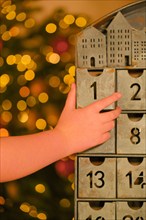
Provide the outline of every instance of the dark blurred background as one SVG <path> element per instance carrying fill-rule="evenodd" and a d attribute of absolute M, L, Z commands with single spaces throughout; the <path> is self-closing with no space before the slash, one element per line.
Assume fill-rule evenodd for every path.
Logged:
<path fill-rule="evenodd" d="M 38 1 L 28 0 L 1 0 L 0 29 L 0 91 L 1 95 L 0 104 L 0 136 L 25 135 L 40 132 L 53 128 L 57 122 L 64 105 L 71 83 L 75 81 L 75 50 L 76 34 L 92 22 L 112 11 L 134 1 L 130 0 L 118 0 L 114 1 L 110 0 L 96 1 L 80 1 L 42 0 Z M 0 184 L 1 189 L 0 194 L 0 214 L 1 220 L 29 220 L 34 219 L 47 220 L 74 220 L 74 154 L 57 162 L 27 177 L 11 182 Z"/>

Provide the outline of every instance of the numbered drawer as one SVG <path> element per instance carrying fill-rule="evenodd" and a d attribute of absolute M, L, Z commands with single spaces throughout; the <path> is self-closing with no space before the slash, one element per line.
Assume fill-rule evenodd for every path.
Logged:
<path fill-rule="evenodd" d="M 100 153 L 104 154 L 109 153 L 114 154 L 115 152 L 115 129 L 112 129 L 111 134 L 111 138 L 109 140 L 102 144 L 92 148 L 86 151 L 84 152 L 86 153 L 90 153 L 88 154 L 92 153 L 90 154 L 95 153 L 93 154 Z"/>
<path fill-rule="evenodd" d="M 117 197 L 120 198 L 146 198 L 146 158 L 142 157 L 132 157 L 128 158 L 118 158 L 117 161 Z"/>
<path fill-rule="evenodd" d="M 116 168 L 116 160 L 115 158 L 95 157 L 79 157 L 78 160 L 78 188 L 78 198 L 115 198 L 116 190 L 115 170 Z"/>
<path fill-rule="evenodd" d="M 122 154 L 126 153 L 127 154 L 146 154 L 146 114 L 130 113 L 128 114 L 121 114 L 117 120 L 117 153 L 119 154 L 123 153 Z"/>
<path fill-rule="evenodd" d="M 77 213 L 78 215 L 76 220 L 93 220 L 97 219 L 102 220 L 106 219 L 107 220 L 115 220 L 115 203 L 113 202 L 107 202 L 101 201 L 103 202 L 95 201 L 92 201 L 88 202 L 78 202 L 78 209 Z"/>
<path fill-rule="evenodd" d="M 106 97 L 112 94 L 115 90 L 115 69 L 114 69 L 106 68 L 108 69 L 100 70 L 96 70 L 92 72 L 87 70 L 88 69 L 77 69 L 76 77 L 77 85 L 77 107 L 83 107 L 88 105 L 98 100 Z M 113 109 L 115 104 L 113 104 L 109 106 L 105 109 Z"/>
<path fill-rule="evenodd" d="M 121 106 L 122 110 L 146 110 L 146 70 L 142 70 L 117 70 L 117 90 L 123 94 L 122 98 L 119 101 L 119 105 Z"/>
<path fill-rule="evenodd" d="M 120 220 L 145 220 L 146 218 L 146 202 L 138 201 L 131 201 L 127 202 L 117 202 L 117 219 Z"/>

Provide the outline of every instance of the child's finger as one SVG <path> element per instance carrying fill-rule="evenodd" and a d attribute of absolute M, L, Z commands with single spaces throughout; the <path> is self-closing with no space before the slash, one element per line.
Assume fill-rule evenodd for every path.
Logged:
<path fill-rule="evenodd" d="M 111 121 L 104 124 L 104 132 L 107 132 L 112 130 L 115 126 L 115 122 L 113 121 Z"/>
<path fill-rule="evenodd" d="M 67 110 L 71 110 L 75 109 L 76 97 L 76 87 L 74 82 L 71 86 L 71 89 L 69 93 L 68 94 L 67 99 L 65 105 L 65 109 Z"/>
<path fill-rule="evenodd" d="M 103 134 L 101 138 L 101 143 L 103 143 L 110 139 L 111 135 L 110 132 L 107 132 Z"/>
<path fill-rule="evenodd" d="M 121 112 L 121 108 L 119 107 L 115 107 L 117 108 L 108 112 L 104 112 L 100 114 L 103 116 L 103 121 L 106 122 L 116 119 L 120 114 Z"/>
<path fill-rule="evenodd" d="M 95 108 L 96 110 L 100 112 L 102 110 L 110 105 L 116 101 L 118 101 L 121 97 L 121 93 L 117 93 L 119 92 L 112 94 L 112 95 L 102 99 L 92 104 Z"/>

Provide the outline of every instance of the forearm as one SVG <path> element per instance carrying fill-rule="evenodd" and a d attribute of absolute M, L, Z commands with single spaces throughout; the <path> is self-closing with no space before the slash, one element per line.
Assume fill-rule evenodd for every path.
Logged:
<path fill-rule="evenodd" d="M 1 162 L 0 171 L 0 181 L 3 182 L 12 180 L 20 178 L 35 172 L 36 171 L 60 159 L 69 155 L 70 154 L 69 150 L 70 149 L 66 146 L 64 138 L 54 130 L 49 130 L 51 131 L 42 132 L 37 134 L 15 137 L 1 138 L 0 151 Z"/>

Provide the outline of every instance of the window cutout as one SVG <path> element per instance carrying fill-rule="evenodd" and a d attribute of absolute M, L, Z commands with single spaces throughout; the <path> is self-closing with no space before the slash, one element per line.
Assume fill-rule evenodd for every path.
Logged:
<path fill-rule="evenodd" d="M 88 71 L 91 76 L 100 76 L 103 72 L 103 70 L 91 70 L 89 69 Z"/>
<path fill-rule="evenodd" d="M 129 113 L 127 114 L 129 119 L 134 122 L 140 121 L 142 119 L 143 115 L 143 113 Z"/>
<path fill-rule="evenodd" d="M 130 69 L 132 70 L 128 70 L 129 75 L 134 78 L 136 78 L 140 77 L 143 73 L 143 69 Z"/>
<path fill-rule="evenodd" d="M 95 67 L 95 58 L 93 57 L 91 57 L 90 62 L 91 67 Z"/>
<path fill-rule="evenodd" d="M 104 164 L 105 158 L 104 157 L 90 157 L 90 161 L 93 165 L 98 166 L 100 166 L 103 162 Z"/>
<path fill-rule="evenodd" d="M 143 161 L 143 157 L 129 157 L 127 158 L 129 163 L 134 166 L 136 166 L 140 165 Z"/>
<path fill-rule="evenodd" d="M 139 209 L 143 206 L 143 202 L 141 201 L 129 201 L 127 202 L 129 207 L 134 210 L 138 210 Z"/>
<path fill-rule="evenodd" d="M 89 204 L 91 208 L 95 210 L 99 210 L 103 208 L 105 203 L 106 202 L 100 201 L 90 201 Z"/>
<path fill-rule="evenodd" d="M 125 56 L 125 66 L 130 66 L 129 60 L 129 56 Z M 126 49 L 126 48 L 125 47 L 125 49 Z"/>

